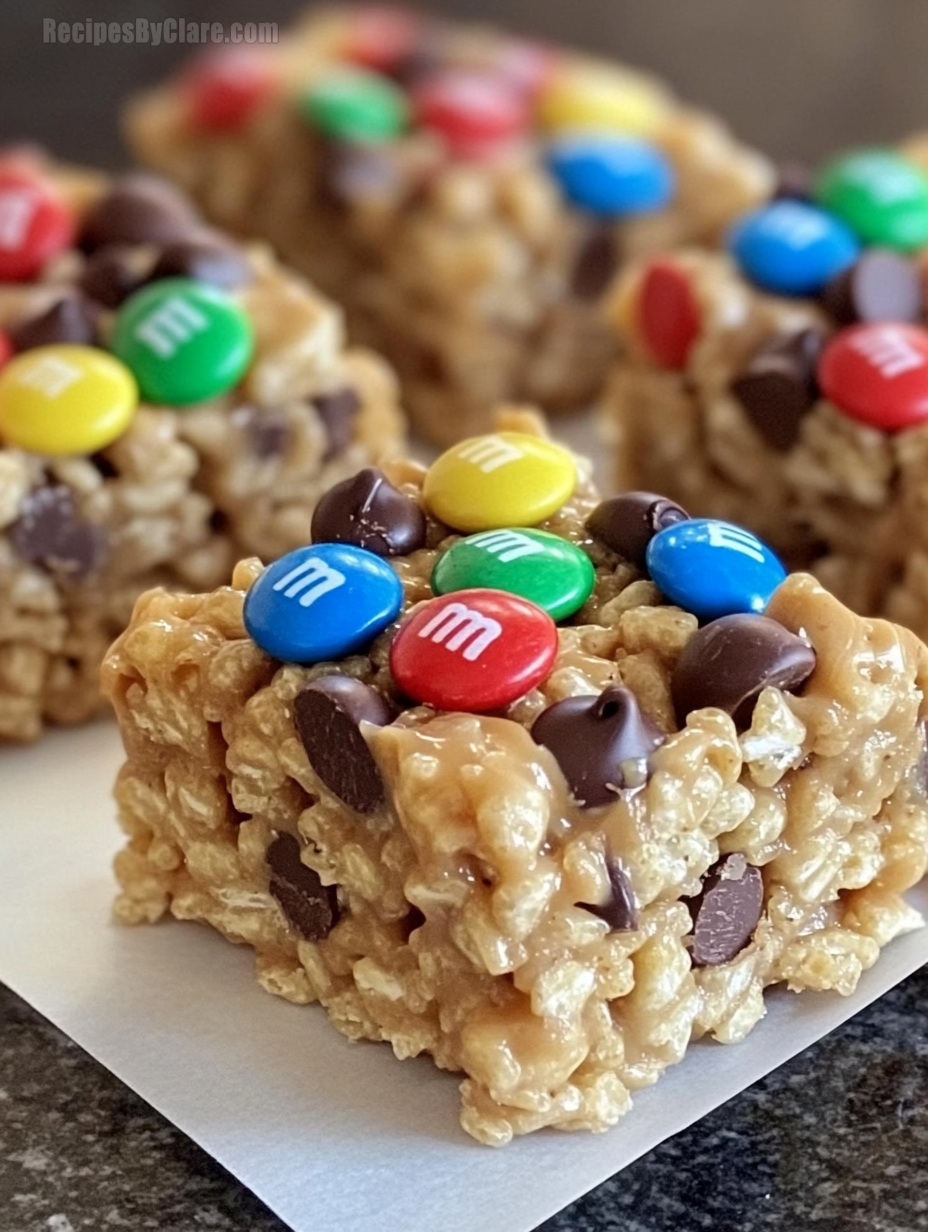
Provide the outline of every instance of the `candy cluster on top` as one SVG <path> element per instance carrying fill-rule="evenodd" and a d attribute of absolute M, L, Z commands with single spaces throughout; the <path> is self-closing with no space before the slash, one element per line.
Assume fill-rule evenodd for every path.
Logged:
<path fill-rule="evenodd" d="M 889 433 L 921 423 L 928 415 L 928 347 L 923 250 L 928 248 L 928 176 L 915 161 L 890 149 L 875 148 L 851 152 L 832 160 L 816 178 L 794 172 L 782 179 L 771 202 L 748 213 L 730 228 L 727 247 L 744 277 L 759 290 L 786 297 L 810 297 L 821 312 L 817 321 L 764 341 L 732 383 L 732 389 L 757 427 L 776 448 L 786 449 L 796 441 L 801 418 L 822 395 L 850 418 Z M 683 369 L 701 336 L 701 305 L 684 265 L 670 257 L 656 258 L 643 271 L 632 312 L 636 329 L 654 360 L 668 369 Z"/>
<path fill-rule="evenodd" d="M 525 433 L 505 431 L 469 439 L 443 453 L 424 476 L 421 505 L 372 467 L 336 486 L 319 503 L 313 520 L 311 545 L 292 552 L 261 573 L 245 598 L 244 621 L 248 634 L 267 654 L 286 662 L 311 666 L 368 651 L 375 638 L 387 630 L 394 697 L 337 674 L 318 676 L 295 698 L 296 723 L 315 767 L 344 802 L 365 812 L 382 802 L 382 789 L 359 793 L 358 783 L 380 783 L 361 741 L 351 754 L 352 772 L 319 751 L 314 733 L 329 727 L 301 716 L 306 707 L 335 709 L 339 721 L 390 723 L 402 705 L 421 703 L 441 711 L 501 712 L 547 679 L 559 650 L 558 622 L 579 620 L 597 581 L 596 561 L 625 559 L 649 574 L 665 596 L 705 622 L 688 644 L 673 674 L 672 693 L 681 727 L 692 710 L 715 705 L 733 716 L 742 731 L 749 727 L 754 704 L 763 688 L 798 689 L 815 668 L 811 645 L 762 613 L 785 573 L 775 556 L 753 535 L 725 522 L 690 518 L 682 508 L 652 493 L 632 492 L 601 501 L 586 520 L 587 537 L 576 543 L 541 526 L 571 497 L 577 478 L 574 459 L 561 445 Z M 579 805 L 600 807 L 647 780 L 647 754 L 666 740 L 627 688 L 615 683 L 598 696 L 571 697 L 548 706 L 533 723 L 532 736 L 554 754 Z M 390 561 L 426 547 L 428 520 L 438 524 L 429 540 L 440 545 L 429 579 L 432 596 L 404 609 L 404 588 Z"/>
<path fill-rule="evenodd" d="M 37 314 L 14 319 L 0 335 L 0 441 L 42 455 L 94 454 L 124 434 L 141 400 L 177 408 L 214 399 L 232 389 L 247 372 L 254 350 L 254 324 L 232 293 L 252 280 L 253 273 L 243 251 L 205 227 L 185 199 L 166 184 L 146 176 L 126 176 L 80 216 L 56 183 L 28 161 L 12 156 L 0 160 L 0 285 L 63 280 L 74 245 L 87 256 L 76 283 Z"/>
<path fill-rule="evenodd" d="M 327 140 L 365 148 L 381 146 L 417 132 L 435 137 L 450 160 L 492 161 L 505 156 L 515 144 L 536 138 L 543 143 L 548 168 L 568 201 L 595 216 L 614 219 L 661 209 L 673 199 L 675 184 L 672 164 L 657 140 L 669 108 L 667 97 L 652 83 L 624 71 L 575 64 L 548 46 L 512 38 L 469 38 L 429 18 L 399 9 L 374 6 L 352 10 L 330 50 L 332 62 L 322 73 L 317 69 L 293 102 L 306 124 Z M 239 49 L 203 57 L 190 71 L 185 85 L 189 123 L 203 131 L 234 131 L 253 121 L 284 89 L 273 64 L 257 50 Z"/>

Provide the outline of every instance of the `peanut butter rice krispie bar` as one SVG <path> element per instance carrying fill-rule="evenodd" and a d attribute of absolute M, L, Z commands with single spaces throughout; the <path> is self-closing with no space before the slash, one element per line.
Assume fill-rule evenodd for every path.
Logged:
<path fill-rule="evenodd" d="M 243 552 L 270 559 L 306 540 L 312 507 L 324 488 L 398 445 L 402 435 L 393 378 L 383 364 L 364 351 L 344 349 L 340 316 L 330 304 L 257 245 L 245 248 L 208 229 L 178 190 L 150 175 L 111 179 L 54 165 L 32 150 L 0 153 L 0 740 L 34 740 L 45 724 L 83 721 L 101 703 L 97 678 L 104 651 L 127 622 L 136 597 L 151 585 L 207 590 L 220 582 Z"/>
<path fill-rule="evenodd" d="M 699 1037 L 738 1042 L 763 1017 L 766 986 L 849 993 L 887 941 L 923 922 L 902 896 L 926 871 L 925 723 L 928 652 L 908 630 L 853 615 L 807 574 L 788 577 L 762 542 L 728 523 L 694 520 L 668 499 L 637 491 L 599 502 L 585 465 L 537 434 L 532 418 L 512 412 L 496 433 L 456 445 L 427 471 L 404 461 L 362 471 L 319 502 L 311 544 L 265 570 L 253 559 L 236 566 L 231 585 L 193 597 L 149 591 L 104 663 L 103 681 L 118 714 L 128 757 L 115 789 L 128 842 L 116 861 L 119 919 L 130 924 L 173 916 L 208 923 L 232 941 L 253 946 L 261 986 L 297 1004 L 318 1001 L 350 1039 L 388 1040 L 400 1059 L 427 1051 L 441 1068 L 462 1073 L 463 1128 L 491 1146 L 542 1127 L 604 1130 Z"/>
<path fill-rule="evenodd" d="M 314 11 L 276 45 L 215 51 L 163 86 L 139 98 L 127 115 L 129 141 L 138 159 L 184 186 L 213 220 L 237 233 L 268 239 L 282 256 L 345 306 L 354 336 L 380 350 L 397 367 L 415 426 L 442 444 L 488 427 L 488 407 L 509 398 L 536 400 L 549 411 L 586 407 L 599 390 L 616 343 L 599 314 L 599 299 L 617 265 L 636 253 L 688 242 L 714 243 L 734 216 L 767 196 L 774 178 L 766 160 L 737 143 L 717 121 L 678 102 L 661 83 L 627 68 L 480 28 L 461 27 L 391 8 L 348 8 Z"/>
<path fill-rule="evenodd" d="M 618 280 L 609 297 L 609 314 L 625 349 L 603 397 L 604 425 L 614 444 L 618 485 L 657 487 L 692 512 L 740 521 L 766 539 L 793 567 L 809 569 L 841 600 L 862 614 L 888 616 L 928 638 L 928 337 L 925 294 L 928 241 L 928 146 L 912 141 L 900 151 L 862 150 L 835 160 L 802 192 L 797 188 L 736 224 L 726 252 L 692 248 L 641 260 Z"/>

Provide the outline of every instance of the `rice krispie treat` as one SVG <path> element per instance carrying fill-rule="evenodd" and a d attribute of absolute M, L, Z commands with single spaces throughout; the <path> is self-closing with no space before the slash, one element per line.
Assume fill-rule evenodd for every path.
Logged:
<path fill-rule="evenodd" d="M 928 246 L 928 154 L 913 143 L 906 153 L 875 149 L 846 155 L 828 165 L 810 190 L 815 199 L 780 198 L 738 222 L 730 237 L 728 254 L 691 249 L 642 260 L 619 281 L 611 294 L 610 314 L 627 350 L 604 395 L 605 423 L 614 441 L 619 486 L 658 487 L 696 513 L 740 521 L 768 540 L 793 567 L 807 568 L 855 611 L 888 616 L 928 638 L 928 332 L 925 327 L 924 249 Z"/>
<path fill-rule="evenodd" d="M 355 336 L 381 350 L 397 368 L 416 426 L 443 444 L 489 427 L 488 407 L 512 398 L 537 401 L 549 411 L 585 407 L 599 390 L 616 343 L 599 314 L 599 299 L 617 266 L 632 254 L 687 242 L 714 243 L 732 217 L 767 196 L 773 177 L 766 160 L 737 144 L 716 120 L 682 105 L 658 82 L 622 67 L 479 28 L 459 27 L 394 9 L 358 7 L 314 12 L 276 45 L 216 49 L 172 81 L 138 99 L 127 116 L 130 144 L 141 161 L 179 182 L 216 222 L 240 234 L 260 236 L 346 307 Z"/>
<path fill-rule="evenodd" d="M 23 150 L 0 154 L 0 740 L 34 740 L 44 724 L 82 721 L 100 704 L 97 676 L 105 649 L 127 622 L 136 596 L 154 584 L 200 590 L 220 583 L 242 552 L 270 559 L 306 541 L 313 505 L 323 489 L 397 446 L 401 434 L 392 375 L 368 353 L 344 350 L 339 313 L 298 277 L 287 272 L 260 246 L 245 248 L 208 229 L 176 189 L 150 175 L 111 179 L 48 164 L 39 153 Z"/>
<path fill-rule="evenodd" d="M 441 1068 L 463 1073 L 463 1128 L 492 1146 L 541 1127 L 604 1130 L 699 1037 L 738 1042 L 763 1017 L 766 986 L 849 993 L 889 939 L 922 923 L 902 894 L 924 875 L 928 850 L 925 768 L 926 650 L 908 630 L 853 615 L 807 575 L 789 576 L 759 539 L 728 523 L 689 519 L 681 506 L 646 491 L 598 501 L 585 467 L 513 414 L 499 432 L 454 446 L 426 472 L 406 462 L 366 469 L 326 494 L 313 521 L 313 542 L 264 570 L 254 559 L 237 565 L 230 586 L 192 597 L 149 591 L 104 663 L 103 682 L 119 716 L 128 757 L 115 789 L 128 842 L 116 861 L 120 921 L 198 920 L 255 949 L 258 982 L 295 1003 L 319 1002 L 350 1039 L 388 1040 L 400 1059 L 427 1051 Z"/>

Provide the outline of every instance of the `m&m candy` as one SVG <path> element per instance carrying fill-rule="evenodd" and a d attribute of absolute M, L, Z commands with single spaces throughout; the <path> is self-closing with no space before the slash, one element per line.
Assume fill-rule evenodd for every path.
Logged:
<path fill-rule="evenodd" d="M 692 347 L 699 335 L 701 327 L 701 314 L 689 278 L 681 268 L 671 261 L 656 257 L 649 263 L 640 281 L 636 306 L 635 323 L 642 338 L 654 359 L 668 369 L 679 370 L 685 367 Z"/>
<path fill-rule="evenodd" d="M 423 496 L 426 506 L 437 518 L 453 528 L 466 532 L 505 527 L 532 526 L 553 514 L 571 495 L 576 484 L 576 469 L 573 458 L 567 450 L 541 437 L 515 432 L 501 432 L 466 439 L 446 451 L 430 467 L 423 486 Z"/>
<path fill-rule="evenodd" d="M 363 7 L 350 13 L 340 51 L 343 58 L 362 67 L 388 74 L 415 52 L 421 29 L 421 20 L 417 15 L 398 7 L 377 5 Z"/>
<path fill-rule="evenodd" d="M 138 390 L 132 373 L 117 359 L 91 346 L 61 344 L 36 347 L 10 360 L 0 372 L 0 440 L 38 454 L 58 455 L 96 452 L 118 438 L 129 425 L 138 403 Z"/>
<path fill-rule="evenodd" d="M 907 323 L 884 322 L 856 325 L 840 331 L 827 343 L 818 363 L 818 380 L 824 395 L 849 417 L 884 431 L 895 431 L 916 425 L 928 418 L 928 331 Z"/>
<path fill-rule="evenodd" d="M 75 235 L 76 223 L 73 211 L 52 185 L 30 171 L 25 164 L 8 163 L 0 167 L 0 281 L 23 281 L 36 277 L 50 261 L 70 246 Z"/>
<path fill-rule="evenodd" d="M 654 132 L 665 119 L 668 109 L 667 97 L 645 78 L 617 70 L 583 65 L 563 68 L 555 74 L 541 94 L 539 101 L 539 117 L 543 125 L 550 130 L 601 130 L 647 136 Z"/>
<path fill-rule="evenodd" d="M 923 247 L 928 241 L 928 178 L 918 166 L 893 151 L 878 148 L 858 151 L 839 157 L 825 167 L 816 184 L 816 196 L 823 206 L 844 221 L 865 243 L 909 251 Z"/>
<path fill-rule="evenodd" d="M 398 615 L 403 603 L 403 588 L 396 574 L 383 559 L 355 545 L 326 543 L 295 549 L 271 565 L 258 577 L 246 596 L 243 617 L 247 633 L 264 652 L 282 661 L 305 664 L 337 659 L 363 650 Z"/>
<path fill-rule="evenodd" d="M 614 217 L 657 210 L 668 204 L 674 194 L 675 176 L 670 162 L 658 148 L 638 138 L 603 134 L 577 134 L 562 138 L 553 144 L 548 156 L 548 164 L 566 197 L 575 205 L 599 215 Z"/>
<path fill-rule="evenodd" d="M 232 47 L 201 57 L 190 70 L 185 83 L 190 122 L 198 128 L 210 131 L 233 131 L 243 126 L 275 92 L 277 83 L 270 66 L 264 56 L 251 47 Z"/>
<path fill-rule="evenodd" d="M 171 405 L 188 405 L 221 395 L 237 383 L 249 366 L 254 348 L 253 328 L 247 315 L 229 295 L 216 287 L 185 278 L 167 278 L 131 294 L 117 314 L 111 348 L 133 371 L 146 400 Z"/>
<path fill-rule="evenodd" d="M 327 74 L 310 85 L 303 95 L 300 104 L 304 118 L 328 137 L 347 141 L 368 142 L 384 142 L 398 136 L 406 127 L 408 119 L 408 105 L 403 91 L 385 76 L 358 68 L 343 68 Z"/>
<path fill-rule="evenodd" d="M 859 242 L 843 222 L 815 206 L 801 201 L 782 199 L 752 211 L 737 222 L 729 234 L 729 246 L 746 275 L 763 289 L 787 295 L 814 295 L 833 277 L 852 263 L 859 253 Z"/>
<path fill-rule="evenodd" d="M 579 609 L 590 595 L 595 581 L 595 570 L 589 557 L 569 541 L 548 532 L 528 529 L 498 529 L 479 533 L 458 541 L 437 560 L 431 576 L 432 588 L 438 595 L 473 588 L 492 588 L 516 594 L 530 600 L 547 612 L 555 621 L 565 619 Z"/>
<path fill-rule="evenodd" d="M 434 74 L 426 78 L 413 92 L 413 105 L 416 118 L 422 126 L 440 134 L 454 154 L 465 157 L 476 157 L 489 152 L 526 130 L 529 120 L 527 107 L 521 96 L 504 80 L 491 73 L 457 69 Z"/>
<path fill-rule="evenodd" d="M 711 519 L 692 519 L 672 525 L 656 534 L 646 547 L 647 566 L 653 580 L 667 598 L 704 621 L 740 612 L 762 613 L 774 591 L 787 575 L 783 566 L 770 549 L 751 533 L 736 525 Z"/>
<path fill-rule="evenodd" d="M 399 628 L 390 648 L 390 668 L 397 685 L 407 696 L 440 709 L 473 712 L 499 709 L 513 702 L 544 680 L 554 663 L 558 647 L 557 628 L 550 616 L 533 604 L 517 596 L 492 589 L 470 589 L 432 599 L 418 606 Z"/>

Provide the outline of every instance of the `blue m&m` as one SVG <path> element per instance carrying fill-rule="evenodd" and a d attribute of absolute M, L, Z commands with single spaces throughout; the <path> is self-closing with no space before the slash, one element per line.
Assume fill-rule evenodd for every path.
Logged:
<path fill-rule="evenodd" d="M 549 167 L 569 201 L 598 215 L 616 217 L 658 210 L 669 203 L 675 192 L 675 176 L 669 160 L 655 145 L 637 138 L 600 133 L 577 133 L 560 139 L 553 144 L 548 156 Z"/>
<path fill-rule="evenodd" d="M 403 590 L 397 575 L 380 556 L 349 544 L 325 543 L 296 549 L 275 562 L 258 577 L 246 596 L 243 615 L 246 632 L 262 650 L 281 661 L 305 664 L 337 659 L 366 649 L 371 640 L 395 619 L 402 607 Z"/>
<path fill-rule="evenodd" d="M 647 566 L 653 580 L 667 598 L 704 621 L 738 613 L 763 613 L 774 591 L 787 576 L 784 567 L 770 549 L 747 530 L 726 522 L 709 519 L 693 519 L 667 527 L 652 538 L 647 548 Z"/>
<path fill-rule="evenodd" d="M 846 224 L 816 206 L 801 201 L 784 199 L 750 212 L 736 223 L 728 235 L 729 246 L 745 274 L 762 289 L 786 295 L 814 295 L 833 277 L 853 263 L 860 251 L 860 244 Z"/>

